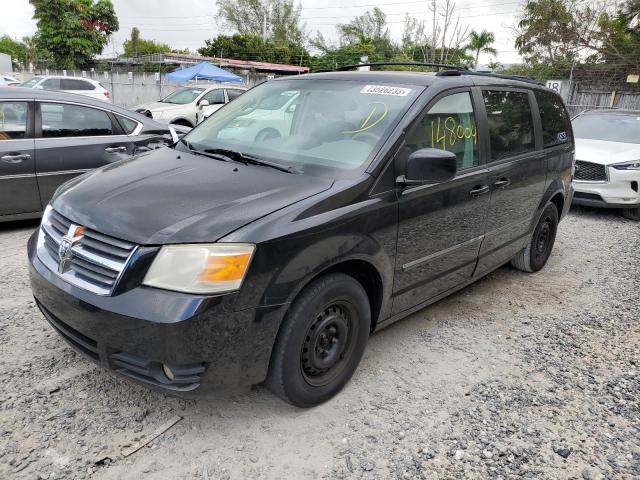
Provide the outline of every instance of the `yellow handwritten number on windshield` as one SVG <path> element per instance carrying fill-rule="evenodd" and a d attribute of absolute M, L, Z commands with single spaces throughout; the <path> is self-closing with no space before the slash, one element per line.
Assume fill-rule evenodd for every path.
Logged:
<path fill-rule="evenodd" d="M 477 132 L 476 127 L 465 127 L 457 122 L 453 117 L 446 117 L 443 122 L 439 116 L 436 121 L 431 120 L 431 144 L 432 148 L 438 148 L 445 149 L 454 146 L 458 140 L 473 139 L 473 143 L 476 144 L 477 140 Z"/>

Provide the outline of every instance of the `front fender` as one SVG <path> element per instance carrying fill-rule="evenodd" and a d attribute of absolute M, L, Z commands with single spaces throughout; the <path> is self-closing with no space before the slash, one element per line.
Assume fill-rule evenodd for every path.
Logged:
<path fill-rule="evenodd" d="M 393 279 L 397 233 L 397 204 L 390 199 L 380 197 L 366 200 L 304 218 L 296 218 L 298 212 L 292 212 L 276 221 L 265 220 L 263 225 L 255 224 L 250 227 L 250 231 L 231 236 L 224 241 L 259 243 L 239 299 L 238 308 L 248 308 L 258 306 L 273 306 L 292 302 L 302 289 L 318 276 L 337 265 L 355 261 L 366 262 L 377 272 L 382 287 L 383 297 L 380 313 L 380 319 L 385 313 L 385 307 L 390 301 Z M 256 235 L 276 235 L 280 235 L 267 241 L 255 242 Z"/>

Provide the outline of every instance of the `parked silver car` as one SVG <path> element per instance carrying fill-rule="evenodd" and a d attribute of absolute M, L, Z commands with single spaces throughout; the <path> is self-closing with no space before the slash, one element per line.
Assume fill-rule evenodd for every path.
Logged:
<path fill-rule="evenodd" d="M 58 186 L 69 179 L 94 169 L 177 141 L 178 137 L 173 127 L 160 124 L 144 116 L 101 101 L 77 95 L 14 87 L 0 87 L 0 222 L 9 220 L 39 217 Z"/>

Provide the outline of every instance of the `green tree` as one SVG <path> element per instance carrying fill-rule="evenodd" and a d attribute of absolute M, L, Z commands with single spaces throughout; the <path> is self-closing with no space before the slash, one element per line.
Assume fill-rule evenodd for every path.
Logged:
<path fill-rule="evenodd" d="M 304 27 L 301 23 L 301 6 L 294 4 L 293 0 L 217 0 L 218 14 L 224 26 L 233 31 L 242 34 L 260 36 L 266 33 L 268 38 L 272 39 L 274 43 L 281 45 L 290 44 L 302 44 L 305 38 Z"/>
<path fill-rule="evenodd" d="M 134 26 L 131 33 L 131 37 L 123 43 L 124 53 L 125 57 L 132 57 L 160 53 L 171 52 L 173 51 L 169 45 L 161 43 L 158 43 L 152 40 L 145 40 L 140 37 L 140 30 Z"/>
<path fill-rule="evenodd" d="M 307 50 L 299 44 L 291 42 L 287 44 L 277 43 L 271 39 L 264 39 L 260 36 L 248 34 L 235 34 L 231 36 L 225 35 L 220 35 L 216 37 L 205 41 L 205 46 L 199 49 L 198 53 L 205 56 L 230 58 L 242 60 L 249 60 L 300 65 L 308 65 L 310 55 Z"/>
<path fill-rule="evenodd" d="M 0 53 L 4 53 L 10 55 L 15 63 L 22 65 L 25 65 L 26 55 L 26 50 L 25 45 L 21 42 L 13 39 L 7 35 L 3 35 L 5 36 L 0 37 Z"/>
<path fill-rule="evenodd" d="M 109 39 L 109 35 L 118 30 L 119 24 L 111 0 L 29 0 L 35 9 L 34 18 L 37 22 L 38 30 L 36 37 L 38 48 L 50 54 L 56 68 L 74 68 L 85 63 L 103 50 Z"/>
<path fill-rule="evenodd" d="M 575 10 L 571 11 L 565 0 L 530 0 L 524 7 L 523 13 L 518 25 L 519 33 L 515 41 L 515 46 L 528 62 L 554 62 L 570 55 L 575 49 L 575 45 L 578 37 Z"/>
<path fill-rule="evenodd" d="M 128 56 L 138 55 L 139 47 L 140 35 L 140 31 L 137 27 L 133 27 L 131 33 L 130 38 L 128 46 L 126 40 L 124 46 L 125 51 L 125 55 Z M 127 47 L 129 47 L 129 52 L 127 51 Z M 131 53 L 132 50 L 133 55 Z"/>
<path fill-rule="evenodd" d="M 485 53 L 493 55 L 497 55 L 497 50 L 491 46 L 495 41 L 495 35 L 487 30 L 483 30 L 479 33 L 473 30 L 470 34 L 469 39 L 469 43 L 465 48 L 474 52 L 474 68 L 478 68 L 478 62 L 480 53 Z"/>
<path fill-rule="evenodd" d="M 386 20 L 386 15 L 377 6 L 372 11 L 368 11 L 364 14 L 356 17 L 350 22 L 346 24 L 339 24 L 337 27 L 343 45 L 355 45 L 359 44 L 364 45 L 370 44 L 374 46 L 376 52 L 384 57 L 391 57 L 399 53 L 397 48 L 392 42 Z"/>
<path fill-rule="evenodd" d="M 581 38 L 579 42 L 595 53 L 586 59 L 588 61 L 612 65 L 620 69 L 632 70 L 636 72 L 640 72 L 640 27 L 638 20 L 640 13 L 640 0 L 631 0 L 621 5 L 615 14 L 603 13 L 598 17 L 598 28 L 591 38 Z"/>

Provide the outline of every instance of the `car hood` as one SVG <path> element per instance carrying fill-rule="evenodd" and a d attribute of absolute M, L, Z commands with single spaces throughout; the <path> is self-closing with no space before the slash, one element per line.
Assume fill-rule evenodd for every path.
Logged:
<path fill-rule="evenodd" d="M 63 185 L 53 200 L 53 208 L 76 223 L 112 236 L 140 244 L 153 245 L 158 244 L 212 242 L 261 217 L 330 188 L 333 181 L 300 174 L 289 174 L 268 167 L 221 161 L 168 148 L 163 148 L 133 159 L 114 163 Z"/>
<path fill-rule="evenodd" d="M 150 103 L 139 105 L 132 109 L 137 111 L 143 109 L 148 110 L 152 112 L 166 111 L 179 110 L 190 107 L 190 104 L 175 104 L 159 102 Z"/>
<path fill-rule="evenodd" d="M 591 162 L 605 165 L 609 165 L 621 162 L 640 159 L 640 144 L 625 143 L 599 140 L 584 139 L 576 138 L 575 143 L 576 148 L 575 157 L 578 160 Z"/>

